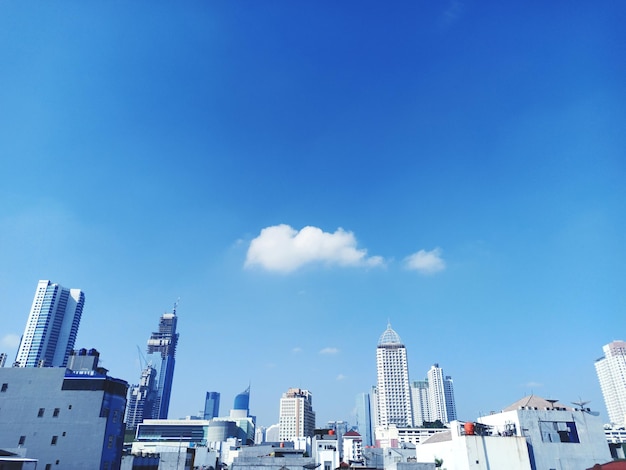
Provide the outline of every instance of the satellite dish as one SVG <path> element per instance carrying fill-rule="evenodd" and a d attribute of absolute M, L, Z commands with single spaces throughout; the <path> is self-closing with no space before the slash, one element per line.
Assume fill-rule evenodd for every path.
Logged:
<path fill-rule="evenodd" d="M 546 399 L 547 402 L 551 403 L 552 408 L 554 408 L 554 404 L 559 401 L 556 399 Z"/>

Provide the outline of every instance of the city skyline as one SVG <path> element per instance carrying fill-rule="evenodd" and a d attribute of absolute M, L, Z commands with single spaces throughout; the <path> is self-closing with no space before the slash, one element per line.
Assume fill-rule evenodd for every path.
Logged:
<path fill-rule="evenodd" d="M 278 420 L 280 395 L 293 386 L 313 392 L 318 421 L 343 420 L 354 423 L 355 397 L 376 383 L 374 345 L 389 319 L 410 351 L 409 376 L 421 378 L 431 365 L 439 362 L 453 378 L 458 419 L 487 415 L 531 393 L 568 403 L 582 400 L 608 420 L 594 366 L 600 347 L 624 336 L 621 320 L 626 307 L 622 280 L 626 278 L 626 170 L 624 24 L 626 5 L 611 0 L 603 4 L 487 4 L 467 1 L 403 2 L 392 6 L 373 1 L 251 2 L 152 3 L 141 0 L 123 7 L 113 3 L 39 4 L 4 2 L 0 5 L 0 59 L 5 66 L 0 81 L 0 263 L 0 350 L 13 362 L 39 278 L 82 289 L 87 298 L 75 347 L 99 350 L 103 367 L 132 384 L 138 382 L 142 368 L 137 354 L 159 315 L 180 297 L 176 366 L 169 417 L 197 416 L 204 408 L 206 390 L 218 391 L 226 403 L 250 383 L 250 411 L 264 427 Z"/>

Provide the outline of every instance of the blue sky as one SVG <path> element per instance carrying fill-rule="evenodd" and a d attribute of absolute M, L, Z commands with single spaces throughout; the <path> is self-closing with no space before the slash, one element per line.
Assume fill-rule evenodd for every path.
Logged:
<path fill-rule="evenodd" d="M 438 363 L 454 380 L 459 419 L 468 420 L 506 406 L 531 392 L 567 403 L 582 398 L 607 417 L 593 364 L 607 342 L 625 338 L 626 267 L 626 80 L 626 7 L 621 1 L 530 4 L 440 0 L 403 2 L 349 1 L 60 2 L 40 3 L 10 1 L 0 4 L 0 306 L 0 349 L 13 359 L 39 278 L 86 291 L 86 304 L 76 347 L 96 347 L 111 374 L 133 383 L 140 377 L 139 354 L 159 318 L 179 298 L 179 345 L 170 416 L 197 415 L 207 391 L 220 391 L 224 413 L 236 395 L 251 384 L 251 410 L 263 426 L 277 422 L 279 398 L 290 386 L 311 389 L 319 426 L 331 419 L 353 420 L 355 396 L 375 383 L 375 346 L 389 320 L 407 346 L 411 379 L 422 380 L 431 364 Z"/>

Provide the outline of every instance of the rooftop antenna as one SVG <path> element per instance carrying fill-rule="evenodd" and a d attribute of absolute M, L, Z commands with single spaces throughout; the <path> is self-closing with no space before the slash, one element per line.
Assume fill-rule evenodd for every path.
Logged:
<path fill-rule="evenodd" d="M 593 416 L 599 416 L 599 412 L 593 411 L 588 407 L 584 406 L 591 402 L 589 401 L 583 401 L 580 397 L 578 402 L 571 402 L 572 404 L 577 406 L 579 411 L 589 414 Z"/>
<path fill-rule="evenodd" d="M 174 304 L 173 310 L 173 314 L 176 315 L 176 311 L 180 300 L 180 297 L 178 297 L 178 298 Z"/>

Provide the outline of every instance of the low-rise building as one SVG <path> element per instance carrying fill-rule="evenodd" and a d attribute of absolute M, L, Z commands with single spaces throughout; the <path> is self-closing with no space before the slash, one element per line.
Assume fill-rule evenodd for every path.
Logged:
<path fill-rule="evenodd" d="M 528 448 L 528 455 L 533 468 L 540 469 L 557 468 L 561 470 L 574 470 L 592 467 L 596 464 L 604 464 L 612 459 L 601 420 L 587 409 L 576 409 L 564 405 L 555 400 L 549 400 L 533 395 L 519 400 L 500 412 L 479 418 L 478 422 L 491 427 L 493 436 L 508 434 L 525 438 Z"/>
<path fill-rule="evenodd" d="M 39 461 L 38 469 L 45 470 L 60 468 L 74 470 L 119 468 L 123 445 L 124 427 L 123 423 L 128 385 L 125 381 L 107 376 L 106 370 L 98 367 L 98 352 L 93 350 L 74 351 L 75 362 L 70 355 L 70 368 L 60 367 L 29 367 L 0 368 L 0 448 Z"/>
<path fill-rule="evenodd" d="M 519 436 L 512 436 L 492 435 L 488 432 L 475 432 L 472 422 L 471 431 L 465 432 L 465 427 L 459 421 L 453 421 L 447 431 L 435 434 L 416 447 L 416 456 L 418 461 L 436 463 L 439 467 L 451 470 L 483 470 L 495 469 L 518 470 L 531 470 L 531 465 L 527 449 L 526 438 Z"/>

